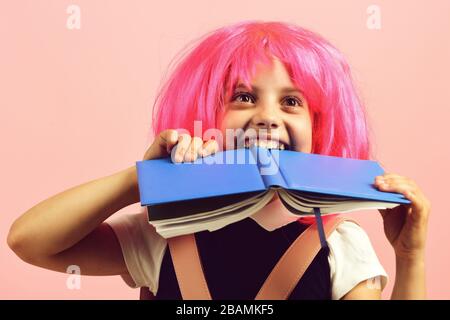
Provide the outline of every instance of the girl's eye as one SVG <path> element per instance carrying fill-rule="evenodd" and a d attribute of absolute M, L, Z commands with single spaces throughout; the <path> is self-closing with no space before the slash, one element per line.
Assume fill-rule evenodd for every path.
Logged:
<path fill-rule="evenodd" d="M 254 99 L 255 100 L 250 94 L 242 92 L 238 92 L 233 96 L 232 101 L 234 101 L 246 103 L 254 103 Z M 242 98 L 241 100 L 237 100 L 240 98 Z"/>
<path fill-rule="evenodd" d="M 238 92 L 232 97 L 231 101 L 235 102 L 234 101 L 242 103 L 255 103 L 256 99 L 251 94 L 244 92 Z M 303 105 L 302 101 L 298 98 L 293 96 L 287 96 L 284 101 L 287 105 L 287 107 L 291 108 L 302 107 Z"/>
<path fill-rule="evenodd" d="M 286 106 L 291 107 L 296 107 L 297 105 L 301 107 L 302 105 L 303 107 L 303 105 L 302 101 L 295 97 L 288 97 L 284 100 L 286 101 L 288 105 Z"/>

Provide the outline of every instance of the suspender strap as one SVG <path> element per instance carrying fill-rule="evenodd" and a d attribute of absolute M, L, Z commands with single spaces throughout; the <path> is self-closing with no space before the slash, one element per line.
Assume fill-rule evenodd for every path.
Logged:
<path fill-rule="evenodd" d="M 291 245 L 275 266 L 258 293 L 255 300 L 281 300 L 288 299 L 290 295 L 317 254 L 321 248 L 320 239 L 317 222 L 308 227 Z M 338 216 L 328 216 L 324 222 L 324 232 L 327 238 L 337 226 L 342 222 L 349 219 Z"/>
<path fill-rule="evenodd" d="M 280 300 L 287 299 L 315 257 L 322 247 L 317 222 L 307 228 L 291 245 L 275 266 L 259 291 L 255 299 L 258 300 Z M 177 279 L 183 300 L 211 300 L 211 296 L 205 279 L 194 235 L 190 234 L 167 239 Z M 324 236 L 327 237 L 334 231 L 339 224 L 345 220 L 352 221 L 351 219 L 345 218 L 337 215 L 325 217 L 323 229 Z"/>
<path fill-rule="evenodd" d="M 211 300 L 211 296 L 205 279 L 198 251 L 194 234 L 185 235 L 167 239 L 175 271 L 181 293 L 183 300 Z"/>

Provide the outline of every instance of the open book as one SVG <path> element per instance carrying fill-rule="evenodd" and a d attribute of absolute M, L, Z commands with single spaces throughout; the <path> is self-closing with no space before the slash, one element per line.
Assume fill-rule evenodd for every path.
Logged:
<path fill-rule="evenodd" d="M 170 158 L 142 161 L 136 162 L 141 205 L 147 207 L 149 220 L 159 234 L 166 238 L 207 230 L 213 231 L 248 217 L 262 209 L 277 193 L 281 201 L 292 214 L 298 216 L 315 216 L 315 208 L 320 209 L 320 214 L 340 213 L 363 209 L 375 209 L 392 208 L 400 204 L 411 203 L 402 194 L 378 191 L 373 185 L 375 177 L 385 172 L 376 161 L 351 159 L 283 150 L 252 147 L 220 152 L 190 163 L 173 163 Z"/>

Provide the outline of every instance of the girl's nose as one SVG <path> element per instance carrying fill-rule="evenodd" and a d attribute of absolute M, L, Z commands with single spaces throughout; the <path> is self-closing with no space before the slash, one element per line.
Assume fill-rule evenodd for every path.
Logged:
<path fill-rule="evenodd" d="M 259 129 L 271 129 L 271 130 L 280 128 L 281 122 L 281 121 L 275 114 L 265 111 L 259 113 L 255 115 L 254 116 L 251 122 L 252 122 L 252 126 Z"/>

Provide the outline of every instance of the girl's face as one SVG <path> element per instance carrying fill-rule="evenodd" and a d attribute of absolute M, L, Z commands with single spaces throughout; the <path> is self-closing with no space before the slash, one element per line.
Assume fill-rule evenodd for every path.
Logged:
<path fill-rule="evenodd" d="M 255 132 L 266 132 L 267 140 L 271 139 L 280 141 L 292 150 L 310 153 L 312 148 L 312 125 L 307 101 L 291 81 L 288 73 L 281 61 L 275 59 L 272 67 L 260 65 L 251 84 L 252 88 L 247 88 L 243 85 L 238 84 L 230 99 L 226 103 L 226 107 L 221 124 L 222 135 L 227 138 L 226 129 L 241 129 L 246 132 L 251 129 Z M 228 140 L 224 145 L 222 149 L 230 149 Z"/>

